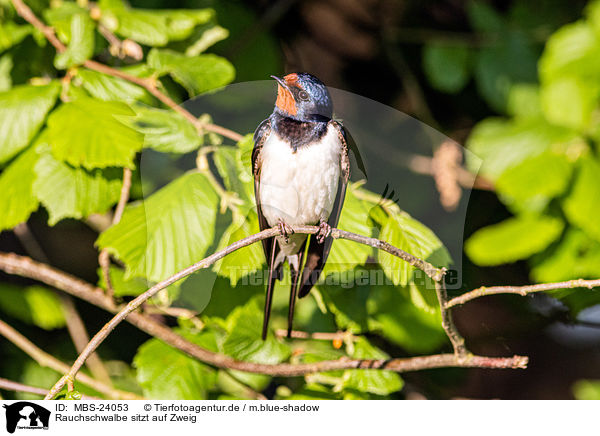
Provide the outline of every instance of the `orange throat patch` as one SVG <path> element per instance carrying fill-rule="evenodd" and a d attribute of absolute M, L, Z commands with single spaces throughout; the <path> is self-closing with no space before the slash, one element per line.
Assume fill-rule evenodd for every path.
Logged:
<path fill-rule="evenodd" d="M 280 85 L 278 85 L 278 92 L 277 96 L 276 105 L 279 109 L 291 115 L 297 115 L 297 110 L 296 103 L 290 91 L 286 89 Z"/>

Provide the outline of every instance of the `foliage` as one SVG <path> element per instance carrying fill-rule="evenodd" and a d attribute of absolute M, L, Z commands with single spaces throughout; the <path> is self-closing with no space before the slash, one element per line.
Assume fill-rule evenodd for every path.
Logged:
<path fill-rule="evenodd" d="M 591 260 L 597 255 L 594 247 L 600 240 L 597 199 L 600 195 L 600 162 L 598 158 L 598 122 L 594 115 L 599 103 L 597 87 L 600 71 L 596 54 L 600 52 L 600 43 L 595 22 L 600 6 L 600 2 L 594 1 L 587 6 L 585 19 L 561 28 L 550 37 L 539 60 L 539 84 L 521 83 L 509 88 L 508 95 L 518 99 L 525 86 L 530 97 L 530 107 L 507 113 L 512 117 L 501 119 L 486 119 L 476 126 L 468 142 L 468 147 L 478 156 L 484 159 L 481 174 L 493 182 L 499 197 L 516 217 L 479 230 L 466 242 L 466 253 L 478 265 L 495 265 L 525 259 L 530 263 L 532 278 L 537 281 L 551 281 L 597 277 L 600 273 L 600 264 Z"/>
<path fill-rule="evenodd" d="M 110 253 L 117 262 L 109 268 L 115 299 L 137 296 L 153 283 L 166 278 L 210 253 L 258 230 L 250 168 L 251 132 L 236 144 L 197 129 L 184 116 L 163 105 L 138 84 L 83 66 L 88 59 L 108 59 L 121 72 L 153 80 L 158 90 L 177 101 L 214 91 L 230 83 L 235 77 L 234 67 L 226 58 L 203 52 L 228 34 L 217 22 L 215 10 L 156 10 L 131 8 L 120 0 L 100 0 L 91 11 L 72 1 L 55 2 L 38 12 L 55 30 L 67 49 L 59 54 L 5 5 L 0 24 L 0 51 L 11 53 L 14 62 L 23 62 L 30 44 L 38 45 L 46 59 L 24 76 L 5 62 L 9 79 L 0 94 L 0 205 L 5 212 L 0 217 L 0 229 L 9 230 L 26 221 L 40 207 L 50 227 L 69 219 L 85 221 L 90 215 L 108 213 L 120 199 L 123 169 L 132 169 L 139 176 L 143 153 L 172 170 L 184 156 L 196 156 L 197 167 L 173 170 L 159 186 L 141 176 L 144 199 L 138 193 L 126 206 L 120 222 L 100 232 L 95 246 Z M 312 331 L 319 328 L 347 330 L 359 336 L 340 348 L 319 340 L 289 341 L 270 333 L 266 341 L 259 340 L 264 298 L 262 282 L 256 287 L 247 283 L 265 267 L 259 243 L 230 255 L 209 270 L 190 277 L 148 303 L 161 308 L 195 298 L 204 298 L 195 321 L 181 316 L 178 332 L 195 344 L 242 360 L 265 363 L 312 361 L 343 357 L 384 359 L 389 357 L 370 337 L 418 353 L 434 352 L 443 345 L 443 334 L 433 286 L 404 262 L 347 240 L 335 242 L 323 280 L 308 298 L 299 303 L 297 329 Z M 198 399 L 248 395 L 243 385 L 262 391 L 270 384 L 294 387 L 288 398 L 382 398 L 402 390 L 403 380 L 394 372 L 347 370 L 321 377 L 307 376 L 302 383 L 211 368 L 152 338 L 138 348 L 132 363 L 138 386 L 128 388 L 152 398 Z M 380 237 L 439 266 L 447 266 L 452 260 L 434 233 L 394 205 L 382 205 L 378 196 L 353 182 L 349 187 L 339 227 L 362 235 Z M 65 328 L 60 302 L 51 291 L 41 287 L 2 286 L 0 310 L 7 315 L 45 329 Z M 106 30 L 141 47 L 144 58 L 125 57 L 124 66 L 102 35 Z M 288 292 L 278 283 L 272 326 L 284 327 Z M 375 273 L 384 285 L 378 286 L 360 277 Z M 108 287 L 100 269 L 98 286 Z M 199 120 L 210 121 L 210 114 L 203 114 Z M 448 86 L 457 87 L 457 78 Z"/>

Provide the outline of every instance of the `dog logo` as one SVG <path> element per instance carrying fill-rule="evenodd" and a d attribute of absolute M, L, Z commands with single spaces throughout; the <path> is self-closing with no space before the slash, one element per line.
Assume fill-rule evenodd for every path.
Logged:
<path fill-rule="evenodd" d="M 34 403 L 23 401 L 3 406 L 6 410 L 6 428 L 9 433 L 14 433 L 16 429 L 48 429 L 50 416 L 51 412 L 43 407 Z"/>

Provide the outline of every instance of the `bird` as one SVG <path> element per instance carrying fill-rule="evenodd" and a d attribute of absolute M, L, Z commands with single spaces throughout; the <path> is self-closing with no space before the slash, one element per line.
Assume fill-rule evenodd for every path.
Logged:
<path fill-rule="evenodd" d="M 331 228 L 338 224 L 350 175 L 349 144 L 350 136 L 342 123 L 333 119 L 333 103 L 327 87 L 316 76 L 303 72 L 287 74 L 283 77 L 271 76 L 277 83 L 277 97 L 272 114 L 260 123 L 253 135 L 252 168 L 254 179 L 254 189 L 260 230 L 278 226 L 281 235 L 261 241 L 268 266 L 268 276 L 263 319 L 262 340 L 267 338 L 268 327 L 275 281 L 283 278 L 283 268 L 285 261 L 289 264 L 291 275 L 291 285 L 289 301 L 287 338 L 291 337 L 296 299 L 307 296 L 321 274 L 332 246 Z M 305 234 L 294 234 L 292 225 L 315 225 L 319 227 L 318 232 L 310 237 Z"/>

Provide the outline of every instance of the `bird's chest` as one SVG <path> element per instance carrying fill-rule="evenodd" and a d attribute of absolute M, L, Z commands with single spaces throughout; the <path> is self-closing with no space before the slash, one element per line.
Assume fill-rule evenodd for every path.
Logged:
<path fill-rule="evenodd" d="M 330 129 L 319 140 L 302 146 L 294 150 L 287 141 L 274 132 L 264 144 L 262 152 L 262 163 L 260 181 L 260 196 L 262 211 L 270 225 L 276 225 L 280 220 L 290 224 L 316 224 L 322 220 L 327 220 L 331 212 L 336 197 L 340 174 L 340 166 L 341 144 L 336 132 Z"/>

